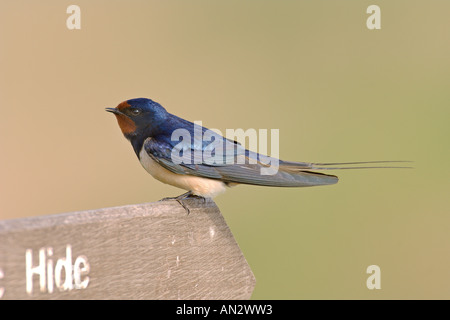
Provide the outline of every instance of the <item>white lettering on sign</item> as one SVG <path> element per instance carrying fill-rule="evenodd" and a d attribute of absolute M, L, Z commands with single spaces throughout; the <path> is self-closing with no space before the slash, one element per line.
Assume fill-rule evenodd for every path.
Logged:
<path fill-rule="evenodd" d="M 69 291 L 73 289 L 86 289 L 90 281 L 88 276 L 90 267 L 86 256 L 82 255 L 78 256 L 72 265 L 72 246 L 67 244 L 65 257 L 59 258 L 54 265 L 53 258 L 53 248 L 49 247 L 39 248 L 39 258 L 37 263 L 33 261 L 33 253 L 32 249 L 27 249 L 25 254 L 26 266 L 26 292 L 31 296 L 33 292 L 33 276 L 39 276 L 40 292 L 45 292 L 52 293 L 55 287 L 61 291 Z"/>
<path fill-rule="evenodd" d="M 4 294 L 4 290 L 5 291 L 3 287 L 0 287 L 0 300 L 3 296 Z M 3 279 L 4 275 L 3 271 L 0 267 L 0 279 Z"/>

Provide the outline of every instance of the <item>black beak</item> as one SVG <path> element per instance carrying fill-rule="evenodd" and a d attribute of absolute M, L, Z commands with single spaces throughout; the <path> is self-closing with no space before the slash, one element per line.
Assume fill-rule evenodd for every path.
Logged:
<path fill-rule="evenodd" d="M 105 108 L 105 111 L 110 112 L 116 114 L 122 114 L 118 109 L 114 108 Z"/>

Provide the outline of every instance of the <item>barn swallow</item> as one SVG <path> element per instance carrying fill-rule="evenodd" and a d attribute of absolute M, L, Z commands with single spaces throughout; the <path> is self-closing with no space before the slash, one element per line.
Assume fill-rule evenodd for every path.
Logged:
<path fill-rule="evenodd" d="M 148 173 L 161 182 L 186 190 L 187 192 L 177 197 L 163 199 L 175 199 L 189 212 L 182 200 L 192 197 L 212 198 L 225 191 L 227 187 L 242 184 L 278 187 L 303 187 L 335 184 L 339 181 L 337 176 L 316 172 L 311 170 L 378 168 L 355 166 L 370 163 L 404 162 L 402 161 L 382 161 L 335 163 L 317 163 L 284 161 L 279 159 L 271 158 L 243 148 L 238 142 L 230 140 L 213 133 L 214 139 L 203 141 L 196 138 L 196 124 L 169 113 L 157 102 L 144 98 L 125 100 L 115 108 L 106 108 L 106 111 L 113 113 L 125 138 L 130 141 L 135 152 L 141 164 Z M 223 147 L 223 151 L 219 156 L 223 161 L 208 162 L 202 155 L 206 152 L 212 141 L 216 141 L 216 146 Z M 191 139 L 185 139 L 181 142 L 177 139 L 173 140 L 173 134 L 177 129 L 181 129 L 190 134 Z M 277 164 L 277 170 L 272 174 L 260 174 L 268 165 L 268 160 Z M 188 161 L 180 161 L 173 156 L 182 154 L 188 154 Z M 200 126 L 201 133 L 206 133 L 210 129 Z"/>

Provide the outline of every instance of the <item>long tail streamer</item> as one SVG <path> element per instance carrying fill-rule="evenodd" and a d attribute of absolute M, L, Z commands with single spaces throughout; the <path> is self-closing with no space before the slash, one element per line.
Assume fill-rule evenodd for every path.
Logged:
<path fill-rule="evenodd" d="M 411 163 L 414 161 L 368 161 L 364 162 L 353 162 L 331 163 L 311 163 L 311 169 L 320 170 L 332 170 L 355 169 L 373 169 L 390 168 L 394 168 L 411 169 L 414 167 L 408 166 L 391 166 L 393 165 L 385 166 L 362 166 L 360 165 L 375 164 L 379 164 L 402 163 Z"/>

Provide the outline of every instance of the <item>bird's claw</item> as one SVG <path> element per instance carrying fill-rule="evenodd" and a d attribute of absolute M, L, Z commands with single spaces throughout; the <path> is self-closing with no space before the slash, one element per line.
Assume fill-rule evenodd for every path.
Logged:
<path fill-rule="evenodd" d="M 176 201 L 186 210 L 188 216 L 190 212 L 190 210 L 187 206 L 183 201 L 189 198 L 199 198 L 203 199 L 203 203 L 205 203 L 207 198 L 197 195 L 194 194 L 190 191 L 176 197 L 166 197 L 160 200 L 161 201 L 175 200 Z"/>

